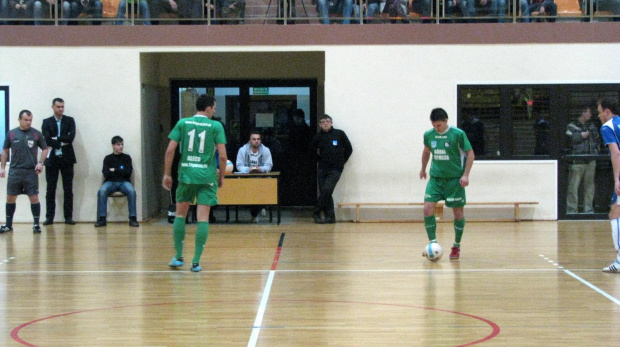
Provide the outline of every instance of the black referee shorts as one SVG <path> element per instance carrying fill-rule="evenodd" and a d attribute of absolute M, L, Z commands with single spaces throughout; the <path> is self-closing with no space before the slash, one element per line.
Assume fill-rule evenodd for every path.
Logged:
<path fill-rule="evenodd" d="M 16 195 L 25 194 L 30 196 L 39 194 L 39 187 L 38 176 L 35 171 L 34 168 L 30 169 L 26 169 L 10 168 L 7 183 L 7 195 L 18 196 Z"/>

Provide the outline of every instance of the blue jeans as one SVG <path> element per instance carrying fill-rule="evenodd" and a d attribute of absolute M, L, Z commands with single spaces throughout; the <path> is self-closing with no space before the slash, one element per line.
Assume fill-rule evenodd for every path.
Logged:
<path fill-rule="evenodd" d="M 107 200 L 109 195 L 116 192 L 120 192 L 126 195 L 128 202 L 129 217 L 136 217 L 136 193 L 134 188 L 131 182 L 126 181 L 122 182 L 110 182 L 108 181 L 103 183 L 103 184 L 98 192 L 97 215 L 99 217 L 107 217 Z"/>
<path fill-rule="evenodd" d="M 506 0 L 492 0 L 497 2 L 498 11 L 497 15 L 499 18 L 498 22 L 502 23 L 505 22 L 505 16 L 507 12 L 507 4 Z M 517 9 L 517 14 L 520 11 L 524 17 L 523 22 L 530 22 L 529 13 L 529 5 L 527 0 L 519 0 L 519 6 Z"/>
<path fill-rule="evenodd" d="M 49 13 L 53 8 L 44 0 L 37 0 L 34 4 L 34 13 L 35 25 L 41 25 L 42 23 L 41 19 L 46 18 L 44 19 L 49 19 Z M 58 14 L 60 19 L 60 17 L 66 18 L 70 17 L 70 5 L 69 1 L 62 1 L 62 12 Z M 67 20 L 61 20 L 58 22 L 62 25 L 67 25 Z M 54 18 L 55 14 L 52 14 L 52 18 Z"/>
<path fill-rule="evenodd" d="M 141 13 L 144 20 L 144 25 L 151 25 L 149 8 L 148 4 L 146 0 L 140 0 L 139 3 L 139 13 Z M 117 15 L 117 19 L 125 18 L 125 14 L 127 5 L 127 0 L 122 0 L 119 5 Z M 122 25 L 124 21 L 118 20 L 116 25 Z"/>
<path fill-rule="evenodd" d="M 458 1 L 458 4 L 454 5 L 454 0 L 447 0 L 445 9 L 446 17 L 452 17 L 454 11 L 454 7 L 458 6 L 462 13 L 463 17 L 471 17 L 475 15 L 475 0 L 462 0 Z M 471 22 L 471 19 L 465 19 L 465 22 Z"/>
<path fill-rule="evenodd" d="M 329 24 L 329 7 L 334 7 L 334 12 L 342 13 L 342 16 L 345 18 L 342 23 L 347 24 L 351 23 L 349 18 L 352 16 L 353 8 L 353 0 L 337 0 L 334 2 L 326 0 L 318 0 L 317 8 L 319 13 L 320 21 L 323 24 Z"/>
<path fill-rule="evenodd" d="M 100 0 L 90 0 L 87 7 L 82 6 L 80 2 L 78 5 L 79 1 L 75 1 L 70 4 L 70 10 L 72 19 L 78 18 L 81 13 L 87 13 L 92 14 L 92 19 L 101 19 L 103 11 L 103 6 Z M 95 24 L 100 25 L 102 22 L 95 22 Z"/>

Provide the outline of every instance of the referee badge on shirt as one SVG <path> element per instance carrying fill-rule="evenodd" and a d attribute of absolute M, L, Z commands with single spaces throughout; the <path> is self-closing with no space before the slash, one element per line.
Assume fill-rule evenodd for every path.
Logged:
<path fill-rule="evenodd" d="M 28 140 L 28 144 L 27 142 L 29 148 L 33 148 L 34 144 L 34 140 Z"/>
<path fill-rule="evenodd" d="M 332 142 L 333 146 L 338 146 L 338 141 L 337 140 L 333 140 Z"/>

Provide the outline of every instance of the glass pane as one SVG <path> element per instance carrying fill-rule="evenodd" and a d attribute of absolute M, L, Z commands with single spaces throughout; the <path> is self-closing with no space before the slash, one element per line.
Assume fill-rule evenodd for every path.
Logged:
<path fill-rule="evenodd" d="M 460 112 L 458 116 L 458 127 L 465 131 L 472 146 L 477 159 L 484 156 L 491 157 L 500 155 L 500 89 L 491 87 L 487 88 L 473 87 L 464 87 L 459 89 L 461 102 Z"/>
<path fill-rule="evenodd" d="M 512 155 L 518 156 L 521 155 L 549 155 L 549 150 L 550 130 L 551 126 L 550 119 L 550 90 L 546 87 L 519 87 L 512 90 L 511 99 L 511 110 L 513 134 L 512 139 Z"/>
<path fill-rule="evenodd" d="M 601 98 L 617 99 L 618 91 L 589 90 L 585 88 L 578 91 L 568 91 L 567 96 L 567 110 L 564 142 L 565 154 L 563 158 L 563 163 L 566 168 L 563 174 L 566 184 L 566 215 L 600 213 L 607 213 L 609 209 L 609 204 L 613 188 L 613 178 L 611 164 L 607 149 L 603 144 L 600 138 L 600 132 L 601 123 L 597 116 L 597 101 Z"/>
<path fill-rule="evenodd" d="M 273 161 L 273 171 L 280 171 L 280 192 L 286 192 L 280 195 L 281 204 L 285 206 L 298 205 L 314 205 L 316 193 L 314 157 L 308 152 L 311 139 L 315 132 L 310 125 L 310 87 L 262 87 L 256 86 L 250 88 L 249 120 L 250 128 L 258 129 L 262 134 L 262 144 L 270 149 Z M 297 110 L 303 110 L 304 118 L 296 116 L 303 114 Z"/>

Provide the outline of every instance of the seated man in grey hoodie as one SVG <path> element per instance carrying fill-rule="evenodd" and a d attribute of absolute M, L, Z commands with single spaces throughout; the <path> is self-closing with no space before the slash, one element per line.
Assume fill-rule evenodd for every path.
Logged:
<path fill-rule="evenodd" d="M 237 155 L 236 163 L 237 171 L 244 173 L 266 173 L 270 172 L 273 166 L 272 158 L 270 149 L 261 144 L 261 135 L 257 130 L 253 130 L 250 135 L 249 142 L 240 148 Z M 258 223 L 258 214 L 263 208 L 263 206 L 253 206 L 251 210 L 252 220 L 254 223 Z"/>

